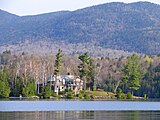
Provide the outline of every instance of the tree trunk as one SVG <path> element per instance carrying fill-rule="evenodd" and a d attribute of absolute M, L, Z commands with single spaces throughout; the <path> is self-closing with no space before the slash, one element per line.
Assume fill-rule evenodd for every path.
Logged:
<path fill-rule="evenodd" d="M 84 78 L 84 90 L 86 90 L 86 86 L 87 82 L 86 84 L 86 78 Z"/>
<path fill-rule="evenodd" d="M 132 93 L 131 91 L 132 95 L 133 98 L 133 94 L 134 94 L 132 89 Z"/>
<path fill-rule="evenodd" d="M 116 93 L 117 89 L 118 88 L 120 84 L 120 79 L 117 83 L 116 87 L 115 85 L 114 93 Z"/>

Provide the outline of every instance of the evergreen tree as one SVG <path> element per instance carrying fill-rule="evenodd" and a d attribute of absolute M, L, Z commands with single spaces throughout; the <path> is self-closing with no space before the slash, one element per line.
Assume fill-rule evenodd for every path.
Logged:
<path fill-rule="evenodd" d="M 132 95 L 133 95 L 133 91 L 137 91 L 138 90 L 140 86 L 140 82 L 139 82 L 142 77 L 142 75 L 140 71 L 140 66 L 138 62 L 138 56 L 134 54 L 128 59 L 128 61 L 127 66 L 126 64 L 123 70 L 123 73 L 122 80 L 124 83 L 128 83 L 128 86 L 131 91 L 132 91 Z"/>
<path fill-rule="evenodd" d="M 62 50 L 59 49 L 57 55 L 56 53 L 56 58 L 54 67 L 55 69 L 54 68 L 54 73 L 56 80 L 55 87 L 54 85 L 54 90 L 55 90 L 58 92 L 56 92 L 58 96 L 59 89 L 59 84 L 57 80 L 57 76 L 60 75 L 60 68 L 62 65 L 62 56 L 63 58 Z M 58 90 L 57 90 L 57 89 L 58 89 Z"/>
<path fill-rule="evenodd" d="M 10 87 L 8 81 L 8 77 L 9 79 L 8 75 L 8 71 L 7 66 L 4 66 L 4 67 L 3 71 L 0 71 L 0 98 L 9 97 L 10 91 Z"/>
<path fill-rule="evenodd" d="M 63 58 L 62 50 L 59 49 L 57 55 L 56 53 L 56 58 L 54 68 L 55 68 L 54 71 L 54 75 L 59 75 L 60 73 L 60 68 L 62 64 L 62 56 Z"/>
<path fill-rule="evenodd" d="M 9 79 L 8 69 L 6 65 L 5 65 L 3 69 L 3 78 L 2 76 L 3 82 L 4 80 L 7 84 Z"/>
<path fill-rule="evenodd" d="M 46 85 L 48 86 L 44 86 L 42 90 L 42 94 L 44 98 L 48 98 L 52 95 L 52 91 L 50 85 Z"/>
<path fill-rule="evenodd" d="M 0 98 L 10 97 L 9 96 L 10 92 L 10 88 L 7 86 L 5 82 L 0 80 Z"/>
<path fill-rule="evenodd" d="M 11 92 L 14 97 L 19 97 L 20 95 L 21 94 L 22 94 L 23 87 L 23 83 L 20 77 L 16 77 L 15 80 L 14 87 L 12 91 Z"/>
<path fill-rule="evenodd" d="M 36 95 L 36 85 L 34 80 L 30 80 L 26 83 L 28 84 L 23 88 L 22 92 L 23 96 L 27 97 L 31 97 Z"/>
<path fill-rule="evenodd" d="M 84 89 L 86 89 L 86 78 L 88 70 L 88 66 L 90 57 L 89 56 L 87 52 L 85 53 L 83 53 L 83 54 L 79 56 L 79 58 L 81 61 L 80 65 L 78 66 L 79 70 L 79 73 L 80 77 L 84 82 Z"/>
<path fill-rule="evenodd" d="M 85 53 L 83 53 L 83 54 L 79 56 L 79 58 L 81 61 L 80 65 L 78 66 L 79 70 L 79 73 L 80 77 L 84 82 L 84 89 L 86 89 L 86 87 L 93 87 L 94 81 L 94 70 L 93 59 L 91 59 L 91 56 L 90 58 L 87 52 Z"/>
<path fill-rule="evenodd" d="M 93 88 L 95 76 L 95 68 L 93 59 L 90 58 L 88 66 L 88 68 L 87 81 L 88 87 Z"/>

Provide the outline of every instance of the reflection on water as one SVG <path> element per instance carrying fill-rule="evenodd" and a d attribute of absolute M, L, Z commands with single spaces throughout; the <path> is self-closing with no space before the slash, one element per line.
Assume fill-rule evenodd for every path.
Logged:
<path fill-rule="evenodd" d="M 51 112 L 0 112 L 0 120 L 159 120 L 160 118 L 160 111 L 55 111 Z"/>

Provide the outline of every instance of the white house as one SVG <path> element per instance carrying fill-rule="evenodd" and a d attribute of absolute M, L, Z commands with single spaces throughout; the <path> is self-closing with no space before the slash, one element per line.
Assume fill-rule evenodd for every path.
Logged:
<path fill-rule="evenodd" d="M 76 92 L 83 89 L 83 82 L 79 77 L 71 75 L 57 75 L 59 76 L 55 75 L 52 75 L 48 77 L 47 81 L 44 82 L 46 83 L 41 83 L 37 85 L 37 87 L 39 91 L 37 91 L 38 93 L 42 91 L 43 84 L 45 85 L 49 85 L 51 86 L 51 90 L 52 90 L 58 94 L 60 91 L 65 91 L 66 89 L 70 89 L 75 91 L 75 95 L 76 93 Z"/>

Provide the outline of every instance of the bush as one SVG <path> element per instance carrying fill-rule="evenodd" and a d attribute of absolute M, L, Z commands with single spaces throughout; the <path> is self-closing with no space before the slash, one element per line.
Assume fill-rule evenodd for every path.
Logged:
<path fill-rule="evenodd" d="M 87 99 L 91 99 L 90 98 L 88 94 L 84 94 L 84 99 L 89 100 Z"/>
<path fill-rule="evenodd" d="M 67 94 L 66 98 L 69 99 L 73 99 L 74 97 L 75 96 L 71 93 L 67 93 Z"/>
<path fill-rule="evenodd" d="M 93 86 L 93 91 L 96 91 L 96 86 Z"/>
<path fill-rule="evenodd" d="M 63 95 L 67 92 L 64 91 L 61 91 L 60 90 L 59 95 Z"/>
<path fill-rule="evenodd" d="M 52 92 L 51 96 L 53 97 L 57 97 L 57 94 L 54 92 Z"/>
<path fill-rule="evenodd" d="M 58 99 L 62 98 L 60 96 L 56 96 L 57 100 Z"/>
<path fill-rule="evenodd" d="M 127 94 L 127 99 L 132 99 L 132 95 L 129 91 Z"/>
<path fill-rule="evenodd" d="M 78 95 L 79 100 L 80 99 L 84 98 L 83 97 L 83 96 L 80 92 Z"/>
<path fill-rule="evenodd" d="M 9 97 L 10 91 L 10 89 L 8 85 L 6 85 L 6 83 L 2 81 L 0 83 L 0 98 L 2 98 Z"/>
<path fill-rule="evenodd" d="M 26 97 L 31 97 L 36 95 L 36 85 L 34 81 L 28 81 L 27 86 L 26 84 L 26 88 L 25 86 L 22 91 L 22 95 Z"/>
<path fill-rule="evenodd" d="M 53 93 L 49 85 L 45 86 L 44 86 L 42 90 L 42 96 L 45 98 L 50 98 L 50 97 Z"/>
<path fill-rule="evenodd" d="M 122 94 L 121 97 L 121 99 L 126 99 L 126 95 L 124 94 Z"/>
<path fill-rule="evenodd" d="M 94 99 L 94 95 L 90 95 L 90 98 L 93 99 Z"/>
<path fill-rule="evenodd" d="M 146 100 L 147 99 L 147 95 L 145 93 L 144 95 L 144 99 Z"/>
<path fill-rule="evenodd" d="M 122 89 L 118 88 L 117 91 L 117 93 L 122 93 Z"/>
<path fill-rule="evenodd" d="M 87 92 L 85 90 L 81 90 L 80 93 L 85 94 Z"/>
<path fill-rule="evenodd" d="M 123 94 L 119 93 L 115 96 L 119 99 L 121 99 L 121 95 Z"/>
<path fill-rule="evenodd" d="M 126 95 L 123 93 L 119 93 L 115 96 L 119 99 L 126 99 Z"/>
<path fill-rule="evenodd" d="M 36 94 L 39 98 L 40 97 L 42 96 L 42 93 Z"/>

